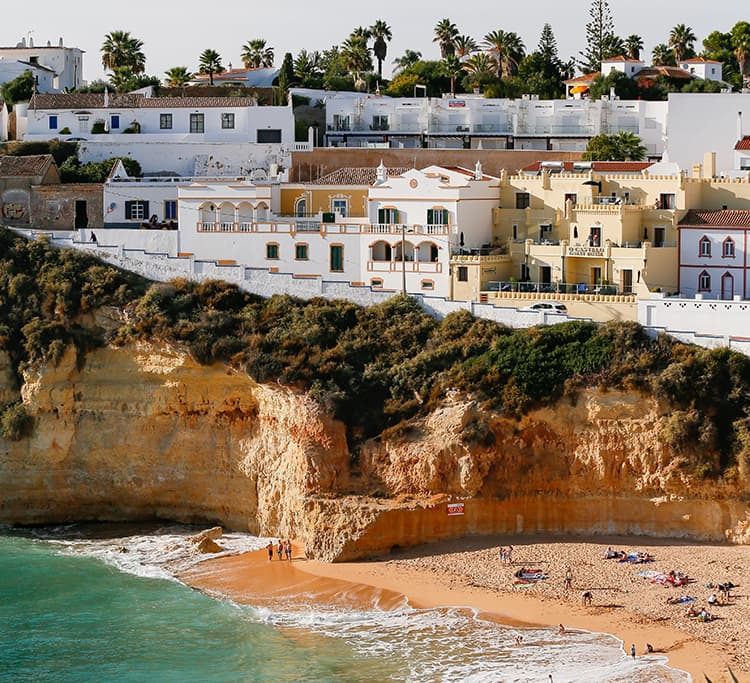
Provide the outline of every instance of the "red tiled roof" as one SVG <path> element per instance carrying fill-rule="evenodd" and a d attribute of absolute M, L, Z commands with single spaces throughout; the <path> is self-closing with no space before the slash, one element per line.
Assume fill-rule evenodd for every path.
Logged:
<path fill-rule="evenodd" d="M 0 177 L 26 177 L 41 176 L 45 174 L 53 159 L 52 155 L 47 154 L 45 155 L 11 156 L 0 156 Z"/>
<path fill-rule="evenodd" d="M 697 57 L 693 58 L 681 60 L 680 59 L 680 63 L 696 63 L 717 64 L 722 64 L 722 62 L 714 60 L 707 59 L 702 57 Z"/>
<path fill-rule="evenodd" d="M 579 165 L 582 163 L 591 163 L 591 170 L 602 173 L 638 173 L 652 165 L 652 162 L 616 161 L 607 161 L 577 162 L 567 161 L 562 163 L 562 169 L 567 172 L 577 171 L 581 173 L 587 173 L 588 168 Z M 542 162 L 538 161 L 521 169 L 524 172 L 537 172 L 543 170 Z M 558 170 L 559 166 L 551 167 L 545 166 L 551 170 Z M 577 168 L 574 164 L 578 164 Z"/>
<path fill-rule="evenodd" d="M 564 81 L 565 84 L 576 84 L 574 83 L 587 84 L 593 82 L 595 78 L 601 75 L 601 72 L 597 71 L 589 74 L 586 74 Z"/>
<path fill-rule="evenodd" d="M 147 97 L 142 94 L 109 94 L 108 109 L 119 109 L 156 108 L 162 109 L 173 108 L 200 108 L 204 107 L 221 108 L 229 108 L 255 106 L 258 102 L 253 98 L 235 97 Z M 85 109 L 104 109 L 104 93 L 42 94 L 37 93 L 32 98 L 29 107 L 33 109 L 47 109 L 51 110 L 68 109 L 74 110 Z"/>
<path fill-rule="evenodd" d="M 736 150 L 750 150 L 750 136 L 743 136 L 743 138 L 737 142 L 734 148 Z"/>
<path fill-rule="evenodd" d="M 679 223 L 680 226 L 699 226 L 722 227 L 750 227 L 750 210 L 725 210 L 690 210 Z"/>
<path fill-rule="evenodd" d="M 614 57 L 606 59 L 600 60 L 604 63 L 615 62 L 625 62 L 640 63 L 644 63 L 642 60 L 630 58 L 624 55 L 619 55 Z"/>
<path fill-rule="evenodd" d="M 377 168 L 373 167 L 346 167 L 338 169 L 315 180 L 311 181 L 311 184 L 320 185 L 353 185 L 368 186 L 373 184 L 377 178 Z M 386 168 L 389 177 L 399 176 L 412 169 L 405 167 Z"/>
<path fill-rule="evenodd" d="M 454 166 L 446 166 L 442 167 L 453 172 L 459 173 L 468 177 L 471 179 L 474 179 L 474 171 L 462 167 Z M 481 180 L 486 181 L 496 180 L 497 178 L 483 174 Z"/>
<path fill-rule="evenodd" d="M 659 76 L 666 76 L 672 78 L 690 79 L 694 76 L 681 67 L 661 66 L 655 66 L 647 67 L 637 72 L 634 76 L 637 80 L 651 78 L 655 78 Z"/>

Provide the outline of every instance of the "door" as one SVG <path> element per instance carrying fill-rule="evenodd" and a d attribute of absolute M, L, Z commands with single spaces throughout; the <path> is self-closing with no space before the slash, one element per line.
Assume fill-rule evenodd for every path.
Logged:
<path fill-rule="evenodd" d="M 601 245 L 601 226 L 593 226 L 590 228 L 590 232 L 587 245 L 597 247 Z"/>
<path fill-rule="evenodd" d="M 733 276 L 727 272 L 722 276 L 721 283 L 721 298 L 723 299 L 732 300 L 734 295 Z"/>
<path fill-rule="evenodd" d="M 551 266 L 541 266 L 539 270 L 539 276 L 541 284 L 547 285 L 551 284 Z"/>
<path fill-rule="evenodd" d="M 665 239 L 665 229 L 662 227 L 655 227 L 654 230 L 654 240 L 653 247 L 663 247 Z"/>
<path fill-rule="evenodd" d="M 632 294 L 633 290 L 632 284 L 633 286 L 632 270 L 622 270 L 621 273 L 621 290 L 623 294 Z"/>
<path fill-rule="evenodd" d="M 84 229 L 88 227 L 87 208 L 87 204 L 86 200 L 75 200 L 75 208 L 74 227 L 77 229 Z"/>
<path fill-rule="evenodd" d="M 590 284 L 595 286 L 596 285 L 602 285 L 602 271 L 601 267 L 591 267 L 591 280 Z"/>

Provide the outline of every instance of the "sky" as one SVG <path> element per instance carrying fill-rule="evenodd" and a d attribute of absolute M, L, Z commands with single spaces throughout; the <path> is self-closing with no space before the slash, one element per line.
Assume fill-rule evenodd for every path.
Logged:
<path fill-rule="evenodd" d="M 3 13 L 0 32 L 1 46 L 13 46 L 29 35 L 36 45 L 57 44 L 61 36 L 66 46 L 84 49 L 84 78 L 89 81 L 104 77 L 99 53 L 106 32 L 124 29 L 143 41 L 147 74 L 162 77 L 167 69 L 180 65 L 196 72 L 199 52 L 209 47 L 221 53 L 223 66 L 241 67 L 240 53 L 246 41 L 262 37 L 275 51 L 277 67 L 287 51 L 295 55 L 302 49 L 321 51 L 341 42 L 358 26 L 369 26 L 381 18 L 391 27 L 393 35 L 384 64 L 384 77 L 390 77 L 393 60 L 409 49 L 420 51 L 425 59 L 440 59 L 437 44 L 432 42 L 434 26 L 443 18 L 449 18 L 461 32 L 480 42 L 484 35 L 495 29 L 518 32 L 530 52 L 536 47 L 544 22 L 550 23 L 555 34 L 561 59 L 577 57 L 585 45 L 585 25 L 589 20 L 590 0 L 536 0 L 532 3 L 475 0 L 470 7 L 448 0 L 381 0 L 371 3 L 334 0 L 278 0 L 271 2 L 224 0 L 216 5 L 198 0 L 130 0 L 126 4 L 51 0 L 35 0 L 31 5 L 17 4 L 17 10 Z M 713 30 L 728 31 L 738 20 L 750 20 L 750 9 L 743 15 L 740 2 L 723 0 L 711 3 L 686 0 L 678 4 L 651 0 L 609 0 L 617 34 L 624 37 L 635 32 L 643 37 L 645 48 L 644 55 L 647 60 L 655 43 L 666 42 L 670 30 L 675 24 L 684 23 L 692 28 L 698 39 L 696 47 L 700 50 L 702 40 Z"/>

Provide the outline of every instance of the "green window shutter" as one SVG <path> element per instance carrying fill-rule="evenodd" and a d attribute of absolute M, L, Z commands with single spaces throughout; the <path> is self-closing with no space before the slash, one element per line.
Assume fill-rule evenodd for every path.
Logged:
<path fill-rule="evenodd" d="M 378 209 L 378 223 L 382 224 L 386 222 L 385 215 L 385 209 L 380 208 L 382 209 Z"/>
<path fill-rule="evenodd" d="M 339 272 L 343 271 L 343 247 L 339 245 L 332 245 L 330 251 L 330 270 L 333 271 Z"/>
<path fill-rule="evenodd" d="M 133 201 L 126 201 L 125 204 L 125 219 L 127 220 L 131 220 L 132 218 L 132 211 Z"/>
<path fill-rule="evenodd" d="M 448 214 L 448 210 L 444 208 L 441 212 L 441 218 L 442 216 L 441 224 L 446 225 L 449 223 Z"/>
<path fill-rule="evenodd" d="M 430 224 L 434 224 L 434 213 L 433 209 L 428 209 L 427 212 L 427 223 Z"/>

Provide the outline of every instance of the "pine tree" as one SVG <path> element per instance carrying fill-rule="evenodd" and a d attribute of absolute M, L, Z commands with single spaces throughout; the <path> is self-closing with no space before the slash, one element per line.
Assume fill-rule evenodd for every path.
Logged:
<path fill-rule="evenodd" d="M 546 78 L 555 77 L 560 78 L 561 64 L 558 54 L 557 42 L 551 27 L 550 23 L 545 23 L 540 38 L 537 49 L 544 61 L 544 75 Z"/>
<path fill-rule="evenodd" d="M 584 73 L 591 73 L 599 70 L 601 61 L 610 55 L 608 53 L 616 38 L 614 31 L 614 23 L 607 0 L 593 0 L 590 12 L 591 21 L 586 24 L 586 32 L 587 46 L 585 51 L 579 52 L 582 58 L 579 63 Z"/>

